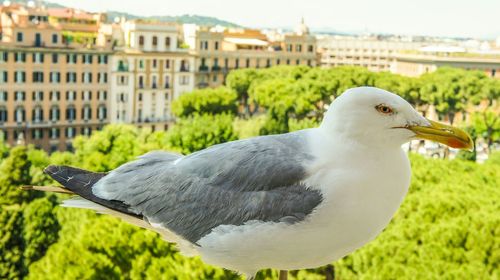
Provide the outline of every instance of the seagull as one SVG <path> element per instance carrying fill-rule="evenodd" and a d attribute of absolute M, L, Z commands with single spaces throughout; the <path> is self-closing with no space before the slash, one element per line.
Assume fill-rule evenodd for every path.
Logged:
<path fill-rule="evenodd" d="M 284 134 L 263 136 L 219 144 L 185 156 L 163 151 L 150 152 L 107 173 L 97 173 L 67 166 L 48 166 L 44 171 L 63 186 L 65 191 L 79 195 L 63 202 L 63 206 L 92 209 L 98 212 L 115 216 L 138 226 L 158 232 L 166 241 L 176 243 L 181 253 L 188 256 L 200 256 L 204 262 L 236 271 L 252 280 L 260 269 L 272 268 L 284 271 L 321 267 L 342 258 L 375 238 L 388 224 L 403 200 L 409 188 L 411 171 L 407 154 L 400 146 L 415 138 L 437 141 L 454 148 L 471 149 L 474 141 L 463 130 L 423 118 L 408 102 L 397 95 L 375 87 L 359 87 L 350 89 L 333 101 L 319 127 Z"/>

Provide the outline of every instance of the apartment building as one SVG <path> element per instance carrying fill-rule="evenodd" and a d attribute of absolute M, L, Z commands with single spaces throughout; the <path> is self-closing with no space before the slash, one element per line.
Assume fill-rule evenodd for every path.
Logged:
<path fill-rule="evenodd" d="M 196 74 L 196 82 L 195 87 L 199 88 L 210 87 L 216 87 L 223 84 L 229 71 L 244 68 L 262 68 L 280 65 L 303 65 L 314 66 L 318 65 L 317 49 L 315 36 L 311 35 L 303 21 L 294 32 L 271 37 L 259 30 L 235 28 L 212 28 L 189 25 L 184 25 L 184 32 L 185 40 L 195 52 L 196 56 L 195 70 Z"/>
<path fill-rule="evenodd" d="M 382 40 L 375 37 L 367 37 L 333 36 L 320 36 L 318 39 L 318 48 L 321 55 L 321 66 L 326 67 L 332 67 L 345 65 L 360 66 L 367 68 L 372 71 L 390 71 L 390 66 L 395 60 L 397 53 L 403 50 L 415 50 L 422 47 L 423 43 L 398 40 L 392 40 L 386 39 Z"/>
<path fill-rule="evenodd" d="M 86 135 L 108 123 L 109 63 L 111 52 L 109 48 L 95 45 L 93 40 L 80 40 L 78 36 L 85 33 L 81 28 L 87 25 L 88 29 L 95 29 L 98 22 L 93 20 L 87 21 L 75 19 L 76 23 L 61 26 L 64 16 L 59 10 L 49 10 L 39 7 L 12 4 L 0 6 L 0 26 L 1 30 L 0 51 L 0 127 L 5 141 L 12 145 L 22 141 L 50 151 L 72 149 L 71 140 L 77 135 L 82 134 Z M 84 18 L 102 18 L 102 15 L 72 11 Z"/>
<path fill-rule="evenodd" d="M 108 28 L 109 35 L 116 43 L 115 51 L 111 61 L 111 90 L 110 119 L 112 123 L 132 123 L 140 127 L 147 127 L 153 129 L 166 129 L 173 120 L 171 112 L 171 103 L 183 93 L 192 91 L 195 87 L 194 71 L 195 57 L 189 50 L 180 48 L 181 30 L 177 24 L 171 23 L 151 22 L 140 20 L 125 21 Z"/>
<path fill-rule="evenodd" d="M 410 52 L 403 52 L 396 55 L 393 63 L 391 66 L 391 72 L 409 76 L 419 76 L 425 73 L 432 72 L 438 68 L 444 66 L 461 68 L 469 70 L 477 70 L 484 71 L 486 75 L 495 78 L 500 79 L 500 53 L 492 54 L 466 52 L 463 50 L 457 50 L 457 48 L 444 48 L 425 48 L 418 51 Z"/>

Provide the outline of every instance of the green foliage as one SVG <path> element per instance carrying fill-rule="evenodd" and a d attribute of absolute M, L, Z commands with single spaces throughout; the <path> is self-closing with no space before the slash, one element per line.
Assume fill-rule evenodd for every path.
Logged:
<path fill-rule="evenodd" d="M 97 215 L 91 211 L 61 208 L 55 205 L 67 195 L 43 197 L 41 193 L 19 191 L 17 187 L 26 184 L 53 184 L 41 171 L 48 164 L 67 164 L 97 171 L 108 171 L 148 151 L 161 149 L 174 150 L 187 154 L 223 142 L 265 134 L 286 132 L 318 126 L 329 103 L 348 88 L 358 86 L 376 86 L 395 92 L 419 108 L 429 102 L 436 106 L 442 118 L 485 100 L 491 105 L 497 102 L 500 84 L 480 73 L 451 69 L 443 69 L 419 78 L 410 78 L 388 73 L 373 73 L 358 67 L 317 68 L 281 66 L 267 69 L 232 71 L 227 78 L 227 88 L 207 89 L 184 95 L 174 104 L 179 120 L 170 130 L 153 132 L 125 125 L 110 125 L 88 137 L 77 136 L 74 143 L 75 152 L 54 153 L 50 156 L 31 147 L 8 148 L 0 141 L 0 278 L 13 279 L 188 279 L 241 279 L 236 274 L 204 264 L 199 258 L 187 258 L 180 255 L 171 244 L 166 243 L 155 233 L 132 226 L 112 217 Z M 447 161 L 411 156 L 413 175 L 410 192 L 389 227 L 372 242 L 335 264 L 336 276 L 341 279 L 500 279 L 500 223 L 498 198 L 500 194 L 500 154 L 494 151 L 483 165 L 461 160 Z M 495 110 L 473 114 L 468 130 L 476 137 L 498 141 Z M 290 279 L 324 279 L 329 267 L 291 272 Z M 274 269 L 259 272 L 258 279 L 276 279 L 277 273 Z M 240 117 L 234 118 L 238 103 L 246 109 Z M 260 111 L 266 114 L 251 115 Z"/>
<path fill-rule="evenodd" d="M 20 279 L 26 274 L 26 267 L 23 261 L 24 242 L 22 236 L 22 222 L 23 224 L 22 209 L 17 205 L 8 207 L 0 204 L 0 279 Z"/>
<path fill-rule="evenodd" d="M 236 113 L 237 109 L 236 100 L 238 95 L 232 90 L 221 86 L 220 88 L 214 89 L 209 88 L 196 90 L 190 93 L 181 95 L 178 99 L 173 102 L 172 107 L 173 113 L 179 117 L 186 117 L 195 114 L 209 114 L 232 113 Z"/>
<path fill-rule="evenodd" d="M 167 138 L 172 148 L 176 149 L 185 154 L 191 153 L 213 145 L 237 139 L 237 135 L 233 128 L 233 116 L 228 114 L 223 114 L 219 115 L 197 115 L 184 119 L 180 119 L 175 126 L 172 127 L 167 135 Z"/>
<path fill-rule="evenodd" d="M 473 127 L 474 127 L 476 134 L 480 137 L 484 139 L 488 146 L 488 148 L 492 146 L 494 142 L 500 141 L 500 114 L 490 109 L 488 109 L 481 112 L 476 112 L 472 114 L 471 121 Z"/>
<path fill-rule="evenodd" d="M 498 216 L 500 205 L 496 202 L 500 196 L 500 166 L 483 165 L 461 161 L 428 160 L 414 155 L 412 159 L 413 178 L 409 194 L 388 228 L 372 242 L 335 264 L 340 279 L 497 279 L 500 275 L 500 216 Z"/>
<path fill-rule="evenodd" d="M 55 212 L 56 199 L 53 196 L 36 199 L 26 207 L 23 211 L 24 222 L 23 227 L 23 237 L 25 244 L 23 255 L 24 259 L 24 263 L 27 267 L 33 262 L 43 257 L 50 246 L 57 241 L 58 236 L 58 232 L 60 228 Z"/>
<path fill-rule="evenodd" d="M 25 185 L 30 185 L 32 182 L 32 177 L 30 173 L 32 163 L 28 158 L 28 149 L 23 146 L 19 146 L 10 150 L 9 156 L 5 159 L 4 159 L 0 165 L 0 205 L 19 204 L 30 201 L 35 198 L 40 196 L 40 193 L 22 191 L 18 187 Z"/>

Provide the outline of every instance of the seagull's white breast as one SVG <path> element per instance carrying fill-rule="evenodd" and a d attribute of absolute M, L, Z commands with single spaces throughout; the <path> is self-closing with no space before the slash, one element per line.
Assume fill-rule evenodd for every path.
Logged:
<path fill-rule="evenodd" d="M 309 167 L 309 177 L 304 181 L 308 187 L 319 189 L 323 196 L 323 201 L 306 220 L 292 225 L 281 223 L 251 221 L 242 226 L 225 225 L 215 228 L 211 233 L 199 240 L 201 257 L 207 262 L 251 274 L 265 267 L 289 270 L 318 267 L 332 262 L 346 255 L 370 241 L 388 224 L 404 198 L 410 182 L 410 168 L 407 156 L 400 148 L 383 150 L 371 151 L 344 143 L 320 143 L 312 141 L 311 145 L 316 158 L 315 162 Z"/>

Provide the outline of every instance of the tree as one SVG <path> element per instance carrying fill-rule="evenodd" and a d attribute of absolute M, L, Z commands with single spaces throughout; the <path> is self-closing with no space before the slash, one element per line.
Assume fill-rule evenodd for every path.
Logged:
<path fill-rule="evenodd" d="M 236 92 L 229 88 L 224 87 L 220 87 L 215 89 L 210 88 L 197 90 L 193 91 L 193 92 L 181 95 L 178 99 L 173 102 L 172 106 L 172 110 L 175 115 L 179 117 L 186 117 L 195 114 L 211 114 L 230 113 L 235 114 L 237 111 L 237 106 L 236 104 L 237 96 Z"/>
<path fill-rule="evenodd" d="M 40 197 L 42 194 L 38 192 L 28 192 L 20 190 L 19 187 L 25 185 L 30 185 L 32 182 L 32 178 L 30 171 L 32 164 L 28 158 L 28 149 L 23 146 L 18 146 L 11 149 L 8 157 L 1 162 L 0 167 L 0 205 L 6 205 L 27 203 L 37 197 Z"/>
<path fill-rule="evenodd" d="M 251 85 L 253 81 L 257 78 L 258 74 L 257 70 L 249 68 L 251 69 L 242 69 L 230 72 L 226 78 L 225 82 L 227 86 L 236 92 L 241 106 L 244 108 L 244 114 L 246 115 L 251 114 L 248 101 L 249 97 L 249 93 L 248 92 Z"/>
<path fill-rule="evenodd" d="M 24 265 L 28 266 L 32 263 L 43 257 L 50 246 L 58 240 L 58 232 L 60 228 L 56 215 L 56 209 L 54 208 L 57 204 L 57 199 L 53 196 L 36 199 L 25 207 L 23 211 L 23 223 L 22 227 L 23 231 L 23 236 L 25 247 L 23 251 Z"/>
<path fill-rule="evenodd" d="M 478 136 L 482 137 L 485 141 L 487 143 L 488 149 L 491 153 L 491 146 L 496 142 L 500 141 L 500 117 L 498 113 L 491 109 L 487 109 L 482 111 L 473 113 L 471 117 L 471 121 L 476 132 Z"/>
<path fill-rule="evenodd" d="M 213 145 L 237 139 L 237 135 L 233 128 L 233 116 L 228 114 L 222 114 L 220 115 L 195 115 L 191 117 L 179 120 L 167 133 L 167 140 L 171 148 L 187 154 L 206 148 Z"/>
<path fill-rule="evenodd" d="M 18 205 L 14 205 L 8 206 L 0 204 L 0 279 L 21 279 L 26 273 L 26 268 L 23 257 L 24 243 L 22 232 L 23 227 L 22 226 L 23 220 L 21 207 Z"/>

